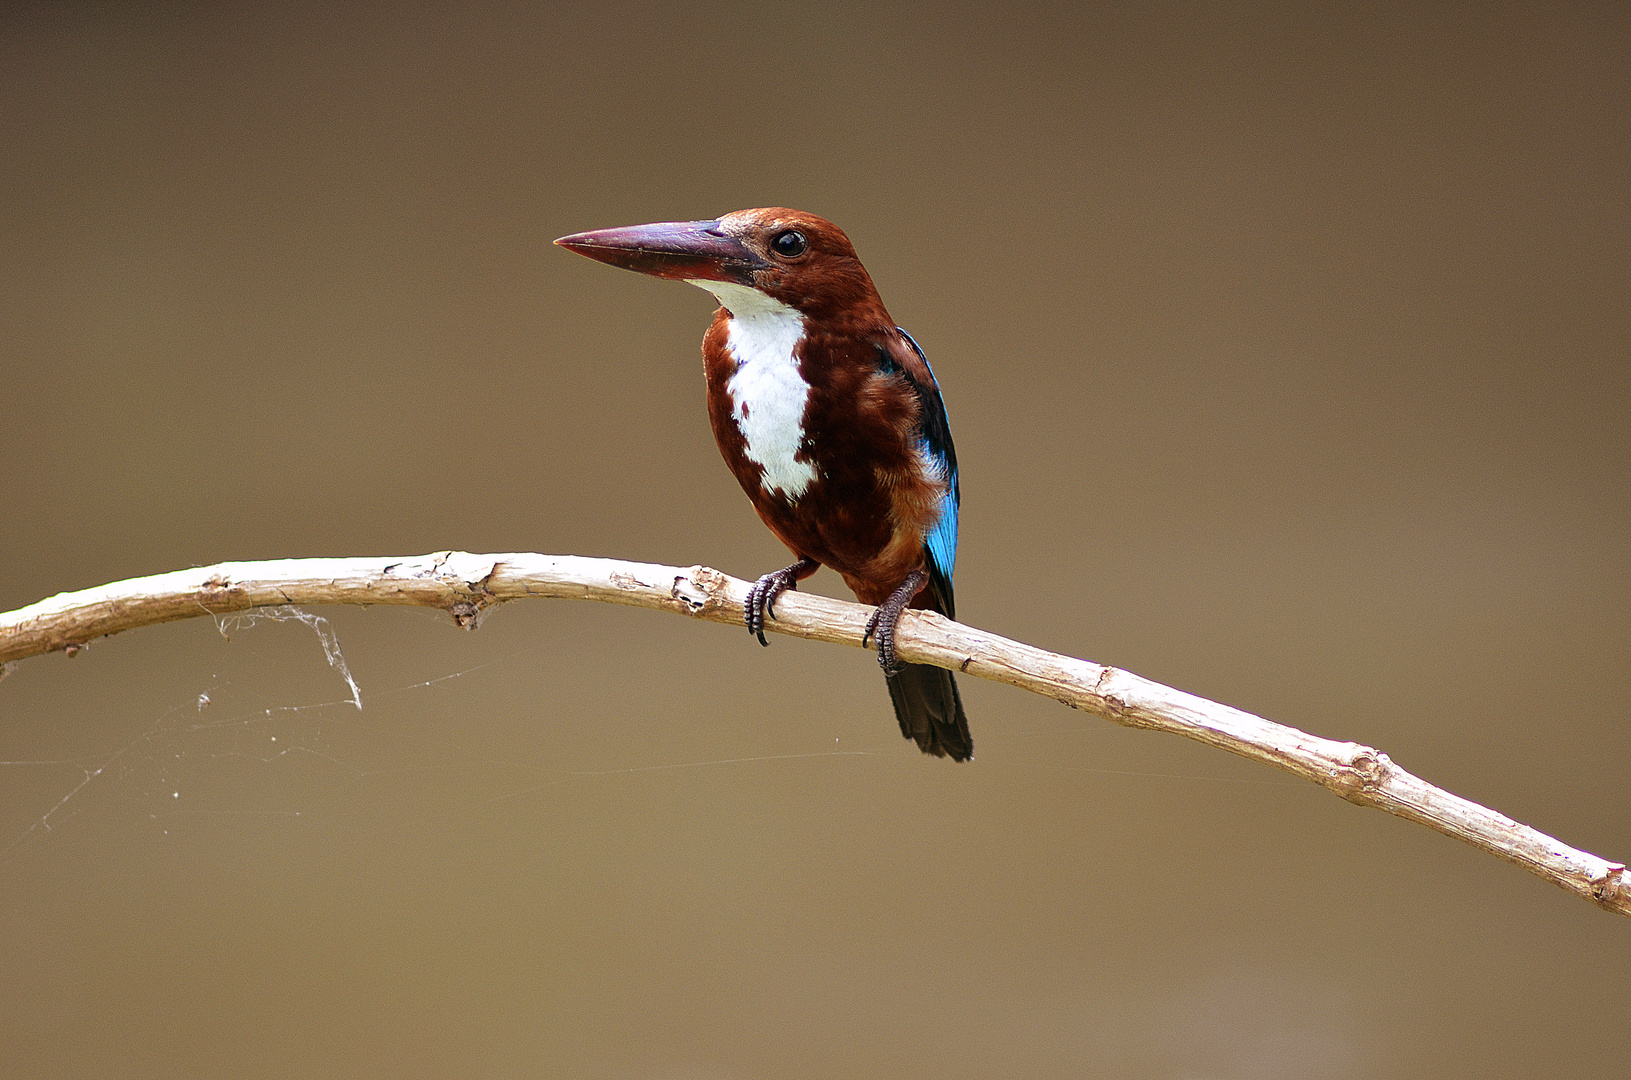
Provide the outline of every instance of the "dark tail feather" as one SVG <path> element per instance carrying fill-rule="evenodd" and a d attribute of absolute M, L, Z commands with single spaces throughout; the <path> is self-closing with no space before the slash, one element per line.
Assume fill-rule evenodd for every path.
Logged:
<path fill-rule="evenodd" d="M 939 667 L 915 664 L 902 664 L 898 673 L 886 678 L 903 737 L 915 739 L 922 752 L 938 756 L 949 756 L 956 761 L 966 761 L 972 757 L 973 745 L 965 712 L 952 673 Z"/>

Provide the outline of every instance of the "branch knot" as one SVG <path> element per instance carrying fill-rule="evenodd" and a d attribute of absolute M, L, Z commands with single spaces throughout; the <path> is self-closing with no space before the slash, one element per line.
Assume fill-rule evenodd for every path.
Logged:
<path fill-rule="evenodd" d="M 1617 901 L 1628 895 L 1628 888 L 1631 888 L 1631 882 L 1627 882 L 1626 867 L 1622 864 L 1611 864 L 1603 875 L 1591 881 L 1590 895 L 1598 903 L 1612 910 L 1618 910 Z"/>
<path fill-rule="evenodd" d="M 1369 747 L 1358 746 L 1346 765 L 1332 769 L 1326 786 L 1343 798 L 1358 805 L 1366 805 L 1373 801 L 1372 794 L 1386 779 L 1393 765 L 1386 754 Z"/>
<path fill-rule="evenodd" d="M 729 583 L 731 579 L 719 571 L 698 564 L 688 568 L 685 573 L 674 576 L 670 596 L 681 604 L 685 613 L 695 616 L 701 616 L 728 604 Z"/>

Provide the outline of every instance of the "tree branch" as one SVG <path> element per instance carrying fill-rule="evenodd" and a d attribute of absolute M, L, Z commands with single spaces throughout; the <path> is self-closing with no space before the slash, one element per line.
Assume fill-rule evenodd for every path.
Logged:
<path fill-rule="evenodd" d="M 400 604 L 447 609 L 461 627 L 473 628 L 486 607 L 529 596 L 588 599 L 671 611 L 717 622 L 740 624 L 748 583 L 699 565 L 687 568 L 568 556 L 443 552 L 420 557 L 320 559 L 228 563 L 125 581 L 54 597 L 0 616 L 0 664 L 61 649 L 71 655 L 95 638 L 146 625 L 281 604 Z M 1319 784 L 1355 804 L 1376 807 L 1467 842 L 1620 914 L 1631 916 L 1631 879 L 1624 866 L 1576 849 L 1471 801 L 1431 785 L 1393 764 L 1387 755 L 1365 745 L 1327 740 L 1161 685 L 1124 671 L 1045 651 L 956 623 L 934 613 L 908 610 L 899 627 L 898 656 L 1017 686 L 1122 725 L 1175 733 L 1276 767 Z M 766 628 L 795 636 L 859 647 L 870 608 L 791 591 L 777 601 L 777 617 Z"/>

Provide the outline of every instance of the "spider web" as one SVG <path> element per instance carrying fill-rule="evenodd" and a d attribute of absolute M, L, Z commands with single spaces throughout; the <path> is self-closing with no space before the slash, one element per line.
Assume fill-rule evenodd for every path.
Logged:
<path fill-rule="evenodd" d="M 192 658 L 159 679 L 170 687 L 157 693 L 169 701 L 156 711 L 89 725 L 105 741 L 111 729 L 127 733 L 68 756 L 23 756 L 0 749 L 0 768 L 8 793 L 0 804 L 0 861 L 42 841 L 75 822 L 152 825 L 163 835 L 175 820 L 198 815 L 235 815 L 296 822 L 305 813 L 301 804 L 314 788 L 359 782 L 404 770 L 445 769 L 477 762 L 490 771 L 500 764 L 468 754 L 456 738 L 436 738 L 393 723 L 402 717 L 394 704 L 513 660 L 532 649 L 514 650 L 426 678 L 391 685 L 369 698 L 375 707 L 365 712 L 362 686 L 348 662 L 331 619 L 287 604 L 215 619 L 215 633 L 183 634 L 204 640 Z M 6 724 L 12 744 L 23 743 L 29 724 Z M 7 690 L 17 692 L 28 675 L 15 674 Z M 509 775 L 525 765 L 504 765 Z"/>

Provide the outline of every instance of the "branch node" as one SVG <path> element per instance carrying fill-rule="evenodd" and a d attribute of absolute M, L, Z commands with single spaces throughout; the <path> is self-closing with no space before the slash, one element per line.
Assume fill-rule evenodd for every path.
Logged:
<path fill-rule="evenodd" d="M 1373 802 L 1374 792 L 1386 779 L 1393 765 L 1386 754 L 1365 746 L 1356 746 L 1353 755 L 1346 765 L 1337 767 L 1331 770 L 1325 786 L 1346 800 L 1358 805 L 1368 805 Z"/>
<path fill-rule="evenodd" d="M 687 568 L 684 574 L 675 576 L 670 592 L 671 597 L 680 603 L 679 611 L 699 617 L 732 605 L 729 595 L 731 578 L 717 570 L 699 564 Z"/>
<path fill-rule="evenodd" d="M 1622 864 L 1611 864 L 1600 877 L 1591 879 L 1590 896 L 1599 904 L 1612 910 L 1620 910 L 1617 902 L 1631 895 L 1631 881 L 1627 880 L 1626 867 Z"/>
<path fill-rule="evenodd" d="M 217 573 L 210 576 L 200 585 L 194 602 L 208 614 L 214 617 L 217 608 L 229 610 L 235 606 L 234 601 L 247 593 L 243 586 L 235 585 L 229 576 L 223 573 Z"/>
<path fill-rule="evenodd" d="M 1137 723 L 1124 696 L 1115 693 L 1107 687 L 1122 671 L 1111 666 L 1102 666 L 1096 676 L 1090 694 L 1102 703 L 1102 709 L 1092 710 L 1112 722 L 1126 726 L 1148 726 Z M 1079 710 L 1083 705 L 1066 697 L 1057 697 L 1063 703 Z"/>

